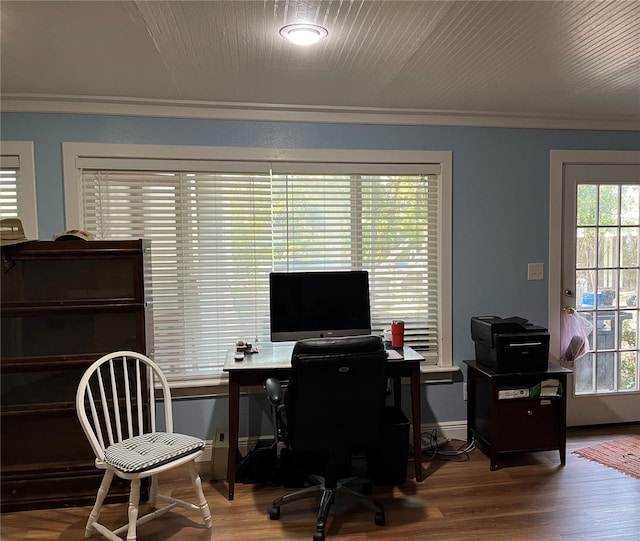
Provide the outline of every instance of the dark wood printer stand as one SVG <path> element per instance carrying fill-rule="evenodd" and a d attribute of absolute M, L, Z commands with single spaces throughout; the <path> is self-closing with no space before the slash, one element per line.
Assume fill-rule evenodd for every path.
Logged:
<path fill-rule="evenodd" d="M 478 445 L 489 457 L 491 471 L 496 470 L 498 455 L 503 453 L 559 450 L 561 465 L 566 463 L 566 409 L 567 375 L 572 371 L 551 363 L 546 371 L 522 373 L 498 373 L 474 361 L 464 361 L 468 368 L 467 425 L 468 441 L 474 439 Z M 562 391 L 559 396 L 517 397 L 520 389 L 524 394 L 547 380 L 559 380 Z"/>

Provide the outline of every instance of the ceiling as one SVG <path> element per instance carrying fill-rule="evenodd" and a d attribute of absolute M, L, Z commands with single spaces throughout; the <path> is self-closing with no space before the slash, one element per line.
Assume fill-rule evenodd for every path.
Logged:
<path fill-rule="evenodd" d="M 236 108 L 280 107 L 297 110 L 346 112 L 353 111 L 419 113 L 437 112 L 447 115 L 495 115 L 525 118 L 607 120 L 640 127 L 640 1 L 377 1 L 373 0 L 145 1 L 1 1 L 0 54 L 2 109 L 17 110 L 15 103 L 100 100 L 124 103 L 156 103 Z M 298 48 L 282 39 L 277 30 L 292 22 L 312 22 L 328 28 L 329 36 L 314 46 Z"/>

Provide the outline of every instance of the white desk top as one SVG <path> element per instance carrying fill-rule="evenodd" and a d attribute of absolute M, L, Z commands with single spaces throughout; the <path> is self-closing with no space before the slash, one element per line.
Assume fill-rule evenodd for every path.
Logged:
<path fill-rule="evenodd" d="M 234 355 L 235 349 L 228 349 L 226 359 L 223 367 L 223 371 L 255 369 L 267 369 L 290 368 L 291 364 L 291 355 L 295 342 L 269 342 L 267 343 L 258 344 L 258 353 L 251 354 L 245 356 L 244 360 L 238 361 L 234 360 Z M 389 362 L 418 361 L 424 361 L 424 358 L 417 352 L 410 347 L 405 345 L 402 351 L 402 356 L 398 358 L 389 357 Z"/>

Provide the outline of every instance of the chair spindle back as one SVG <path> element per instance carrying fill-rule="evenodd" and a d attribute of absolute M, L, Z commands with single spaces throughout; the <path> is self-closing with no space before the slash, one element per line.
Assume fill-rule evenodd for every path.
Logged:
<path fill-rule="evenodd" d="M 173 431 L 170 390 L 166 379 L 156 364 L 144 355 L 129 351 L 119 351 L 101 357 L 86 371 L 79 385 L 76 397 L 76 408 L 84 430 L 98 459 L 104 461 L 104 448 L 129 438 L 156 431 L 155 387 L 157 383 L 162 390 L 165 413 L 166 432 Z"/>

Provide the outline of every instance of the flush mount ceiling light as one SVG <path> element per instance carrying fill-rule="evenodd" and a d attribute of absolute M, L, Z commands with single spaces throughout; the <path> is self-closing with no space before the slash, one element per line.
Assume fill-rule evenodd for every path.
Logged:
<path fill-rule="evenodd" d="M 300 45 L 311 45 L 322 39 L 328 35 L 328 31 L 323 27 L 313 24 L 291 24 L 280 29 L 280 35 L 295 44 Z"/>

